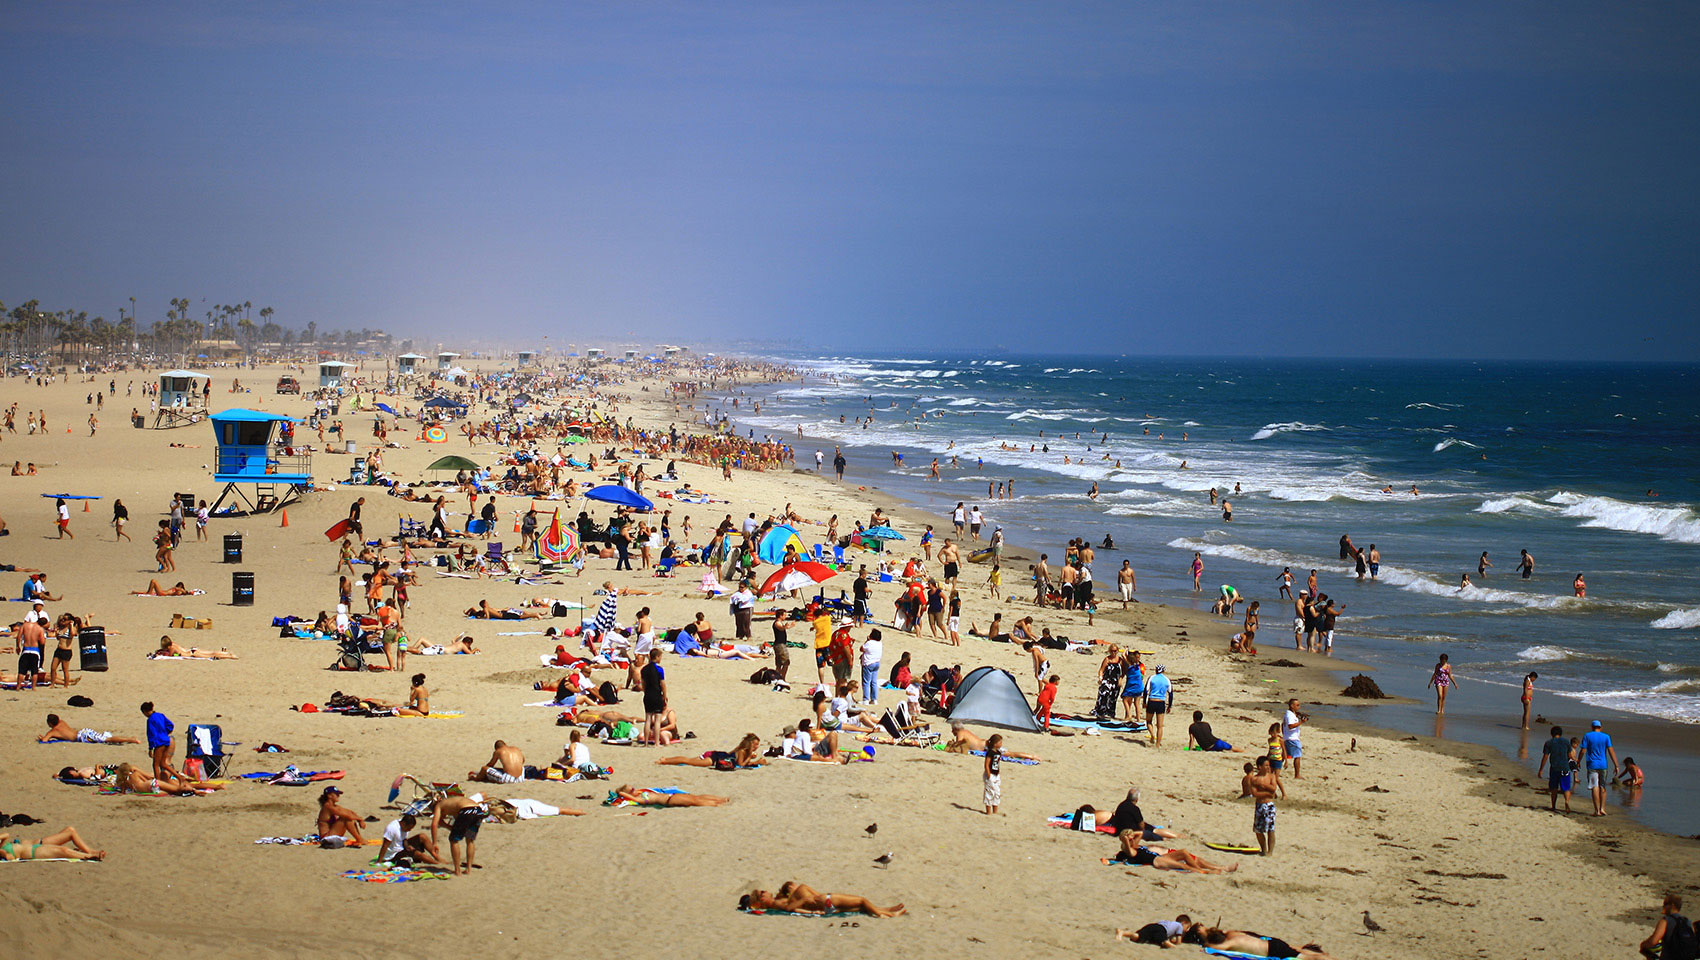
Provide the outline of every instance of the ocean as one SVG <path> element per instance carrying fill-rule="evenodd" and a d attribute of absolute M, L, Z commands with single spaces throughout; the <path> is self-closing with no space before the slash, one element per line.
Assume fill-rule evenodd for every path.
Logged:
<path fill-rule="evenodd" d="M 846 478 L 880 487 L 945 517 L 958 500 L 976 506 L 1015 544 L 1060 555 L 1069 537 L 1113 538 L 1117 549 L 1097 551 L 1100 594 L 1109 593 L 1123 558 L 1132 561 L 1143 599 L 1192 603 L 1189 567 L 1194 551 L 1203 555 L 1206 602 L 1224 583 L 1263 603 L 1262 649 L 1274 653 L 1290 641 L 1291 605 L 1278 599 L 1276 576 L 1289 566 L 1299 587 L 1314 568 L 1321 590 L 1342 606 L 1335 653 L 1378 667 L 1377 681 L 1390 692 L 1420 697 L 1438 653 L 1448 653 L 1461 684 L 1448 709 L 1488 701 L 1515 718 L 1521 676 L 1538 671 L 1538 698 L 1554 692 L 1588 707 L 1683 724 L 1700 724 L 1700 575 L 1700 366 L 1025 356 L 881 353 L 870 357 L 802 355 L 773 357 L 807 372 L 804 379 L 714 401 L 742 430 L 795 442 L 800 467 L 841 444 L 850 463 Z M 1342 533 L 1383 557 L 1379 581 L 1359 582 L 1337 546 Z M 1014 480 L 1014 499 L 989 499 L 986 485 Z M 1535 557 L 1535 575 L 1525 581 L 1516 571 L 1520 549 Z M 1234 503 L 1232 523 L 1208 499 L 1212 487 Z M 1587 598 L 1572 596 L 1577 573 L 1586 578 Z M 1485 577 L 1476 575 L 1481 552 L 1494 564 Z M 927 477 L 937 456 L 943 479 Z"/>

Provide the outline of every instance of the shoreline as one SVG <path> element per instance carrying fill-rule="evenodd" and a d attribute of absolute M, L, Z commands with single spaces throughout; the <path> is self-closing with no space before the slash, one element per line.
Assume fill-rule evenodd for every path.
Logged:
<path fill-rule="evenodd" d="M 1539 690 L 1537 702 L 1558 700 L 1559 705 L 1545 711 L 1565 717 L 1557 722 L 1573 736 L 1584 732 L 1586 722 L 1578 717 L 1605 719 L 1608 730 L 1633 735 L 1636 744 L 1632 752 L 1620 747 L 1618 756 L 1644 754 L 1659 763 L 1660 783 L 1681 782 L 1685 775 L 1700 776 L 1700 747 L 1691 739 L 1693 724 L 1606 708 L 1593 707 L 1561 691 Z M 933 523 L 936 531 L 949 528 L 949 502 L 955 499 L 974 500 L 950 490 L 930 495 L 925 483 L 901 492 L 870 482 L 866 489 L 888 496 L 914 512 L 920 523 Z M 1649 829 L 1678 837 L 1700 829 L 1700 822 L 1681 819 L 1688 806 L 1679 796 L 1655 797 L 1645 815 L 1637 808 L 1628 814 Z M 1019 526 L 1005 528 L 1010 535 L 1008 559 L 1032 563 L 1040 552 L 1058 552 L 1059 545 L 1036 546 L 1013 538 L 1026 532 Z M 880 465 L 873 468 L 879 477 L 893 477 L 876 447 L 846 443 L 846 452 L 856 454 L 853 461 Z M 1378 729 L 1423 735 L 1422 724 L 1399 717 Z M 1267 656 L 1288 656 L 1295 651 L 1281 645 L 1284 628 L 1273 632 L 1274 643 L 1261 645 Z M 1499 750 L 1506 761 L 1517 764 L 1513 749 L 1496 745 L 1495 739 L 1483 736 L 1466 742 Z M 828 449 L 839 442 L 806 434 L 794 441 L 800 456 L 805 443 Z M 1185 610 L 1186 596 L 1160 592 L 1156 593 L 1172 606 Z M 1481 717 L 1453 725 L 1455 731 L 1481 731 Z M 1421 701 L 1389 692 L 1390 700 L 1383 703 L 1417 704 Z M 1020 589 L 1020 581 L 1006 565 L 1005 584 Z M 914 497 L 935 500 L 940 510 L 936 515 Z M 765 430 L 733 417 L 741 429 Z M 1347 668 L 1379 672 L 1373 664 Z M 1356 707 L 1366 710 L 1375 704 L 1360 701 Z M 770 388 L 793 381 L 777 381 L 764 385 Z M 1109 590 L 1099 589 L 1100 598 L 1113 590 L 1113 580 Z M 1200 593 L 1197 601 L 1204 605 L 1206 594 Z M 1537 753 L 1541 736 L 1532 744 Z M 799 467 L 799 471 L 814 474 L 813 470 Z M 1430 737 L 1444 743 L 1457 741 Z M 966 564 L 968 570 L 979 565 Z"/>

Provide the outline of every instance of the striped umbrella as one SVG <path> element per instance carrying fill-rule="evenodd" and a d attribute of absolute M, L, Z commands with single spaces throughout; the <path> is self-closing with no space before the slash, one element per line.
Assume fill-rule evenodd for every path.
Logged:
<path fill-rule="evenodd" d="M 576 527 L 570 524 L 564 527 L 559 522 L 559 509 L 554 512 L 548 531 L 535 542 L 538 559 L 559 562 L 570 562 L 579 555 L 580 545 Z"/>

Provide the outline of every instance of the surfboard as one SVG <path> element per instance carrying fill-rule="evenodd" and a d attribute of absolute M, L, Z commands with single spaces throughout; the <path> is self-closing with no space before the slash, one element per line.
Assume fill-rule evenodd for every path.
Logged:
<path fill-rule="evenodd" d="M 1260 848 L 1254 845 L 1231 844 L 1206 841 L 1204 845 L 1213 850 L 1245 854 L 1260 854 Z"/>
<path fill-rule="evenodd" d="M 352 528 L 348 519 L 344 519 L 331 527 L 324 532 L 328 541 L 335 541 L 350 533 Z"/>

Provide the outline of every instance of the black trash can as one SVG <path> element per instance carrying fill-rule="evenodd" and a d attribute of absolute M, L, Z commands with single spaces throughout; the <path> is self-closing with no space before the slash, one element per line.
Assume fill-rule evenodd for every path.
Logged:
<path fill-rule="evenodd" d="M 238 563 L 242 562 L 243 539 L 241 534 L 225 534 L 223 539 L 224 563 Z"/>
<path fill-rule="evenodd" d="M 80 670 L 87 672 L 105 672 L 108 668 L 104 627 L 90 626 L 80 629 L 78 636 L 78 645 L 80 656 Z"/>
<path fill-rule="evenodd" d="M 253 572 L 245 571 L 237 571 L 232 573 L 232 605 L 249 606 L 254 604 L 254 596 L 255 576 Z"/>
<path fill-rule="evenodd" d="M 180 492 L 175 495 L 177 500 L 181 505 L 186 518 L 193 517 L 196 511 L 196 499 L 193 493 Z"/>

